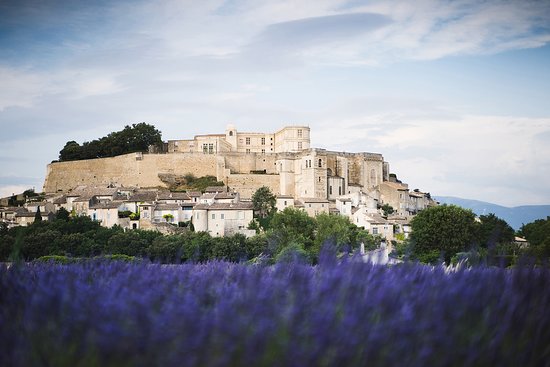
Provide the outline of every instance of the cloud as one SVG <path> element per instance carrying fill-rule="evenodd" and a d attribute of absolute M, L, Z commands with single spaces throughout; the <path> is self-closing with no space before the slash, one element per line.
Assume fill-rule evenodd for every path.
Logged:
<path fill-rule="evenodd" d="M 530 203 L 550 202 L 550 195 L 546 189 L 550 184 L 550 178 L 547 174 L 549 165 L 550 147 L 541 137 L 546 135 L 550 126 L 550 118 L 529 118 L 509 116 L 490 116 L 464 115 L 457 119 L 419 118 L 406 116 L 404 125 L 397 114 L 382 115 L 366 115 L 341 121 L 336 125 L 325 124 L 323 130 L 311 133 L 322 146 L 345 147 L 349 151 L 368 151 L 381 152 L 390 163 L 391 170 L 413 186 L 442 195 L 451 195 L 490 201 L 511 206 Z"/>

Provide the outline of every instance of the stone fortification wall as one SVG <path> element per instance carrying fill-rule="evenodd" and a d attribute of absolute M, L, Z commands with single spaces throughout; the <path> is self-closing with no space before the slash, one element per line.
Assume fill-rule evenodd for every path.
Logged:
<path fill-rule="evenodd" d="M 223 153 L 225 161 L 225 168 L 229 169 L 231 173 L 247 174 L 253 171 L 264 171 L 269 174 L 273 174 L 277 173 L 276 168 L 277 154 L 261 154 L 251 153 L 247 154 L 239 153 Z"/>
<path fill-rule="evenodd" d="M 227 184 L 231 189 L 240 193 L 241 198 L 246 199 L 250 199 L 256 190 L 262 186 L 266 186 L 270 188 L 272 192 L 276 195 L 280 193 L 280 176 L 277 174 L 232 174 L 227 177 Z"/>
<path fill-rule="evenodd" d="M 218 168 L 216 155 L 198 153 L 148 154 L 132 153 L 115 157 L 65 162 L 57 162 L 49 164 L 43 189 L 46 193 L 57 192 L 66 192 L 80 185 L 105 185 L 147 187 L 163 187 L 167 186 L 159 179 L 159 173 L 169 173 L 179 175 L 190 173 L 198 177 L 208 175 L 218 176 Z"/>

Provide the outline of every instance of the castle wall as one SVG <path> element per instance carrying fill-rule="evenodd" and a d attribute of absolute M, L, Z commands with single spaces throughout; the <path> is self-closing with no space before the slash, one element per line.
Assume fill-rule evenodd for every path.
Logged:
<path fill-rule="evenodd" d="M 147 187 L 163 187 L 167 186 L 158 178 L 158 173 L 170 173 L 178 175 L 183 175 L 190 173 L 198 177 L 209 175 L 218 176 L 216 155 L 198 153 L 152 154 L 132 153 L 115 157 L 65 162 L 57 162 L 48 164 L 46 178 L 43 190 L 48 193 L 61 191 L 66 192 L 80 185 L 104 185 Z"/>
<path fill-rule="evenodd" d="M 266 186 L 270 188 L 272 192 L 276 195 L 280 194 L 280 176 L 277 174 L 232 174 L 227 177 L 227 186 L 240 193 L 241 198 L 246 199 L 251 198 L 255 191 L 262 186 Z"/>
<path fill-rule="evenodd" d="M 225 168 L 230 170 L 233 173 L 248 174 L 254 171 L 264 171 L 268 174 L 274 174 L 278 173 L 276 164 L 277 160 L 277 156 L 274 154 L 260 154 L 252 153 L 248 154 L 238 153 L 224 153 L 225 163 Z"/>

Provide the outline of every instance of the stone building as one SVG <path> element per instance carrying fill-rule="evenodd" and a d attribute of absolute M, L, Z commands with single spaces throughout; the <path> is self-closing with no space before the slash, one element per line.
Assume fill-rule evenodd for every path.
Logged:
<path fill-rule="evenodd" d="M 271 154 L 285 152 L 298 152 L 304 149 L 310 148 L 310 128 L 306 126 L 287 126 L 274 133 L 256 133 L 238 132 L 234 125 L 229 124 L 226 129 L 225 134 L 219 134 L 197 135 L 194 139 L 184 140 L 169 140 L 167 143 L 167 153 L 188 152 L 195 152 L 209 154 L 215 154 L 227 152 L 250 153 Z"/>

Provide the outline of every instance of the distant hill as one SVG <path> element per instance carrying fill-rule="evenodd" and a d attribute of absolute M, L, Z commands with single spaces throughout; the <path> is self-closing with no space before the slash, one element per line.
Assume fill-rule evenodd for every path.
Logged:
<path fill-rule="evenodd" d="M 504 220 L 513 228 L 517 230 L 524 224 L 530 223 L 538 219 L 544 219 L 548 216 L 550 216 L 550 205 L 529 205 L 513 207 L 506 207 L 491 203 L 481 201 L 465 199 L 456 197 L 442 196 L 438 196 L 434 198 L 442 204 L 453 204 L 471 210 L 478 215 L 493 213 L 498 217 Z"/>

